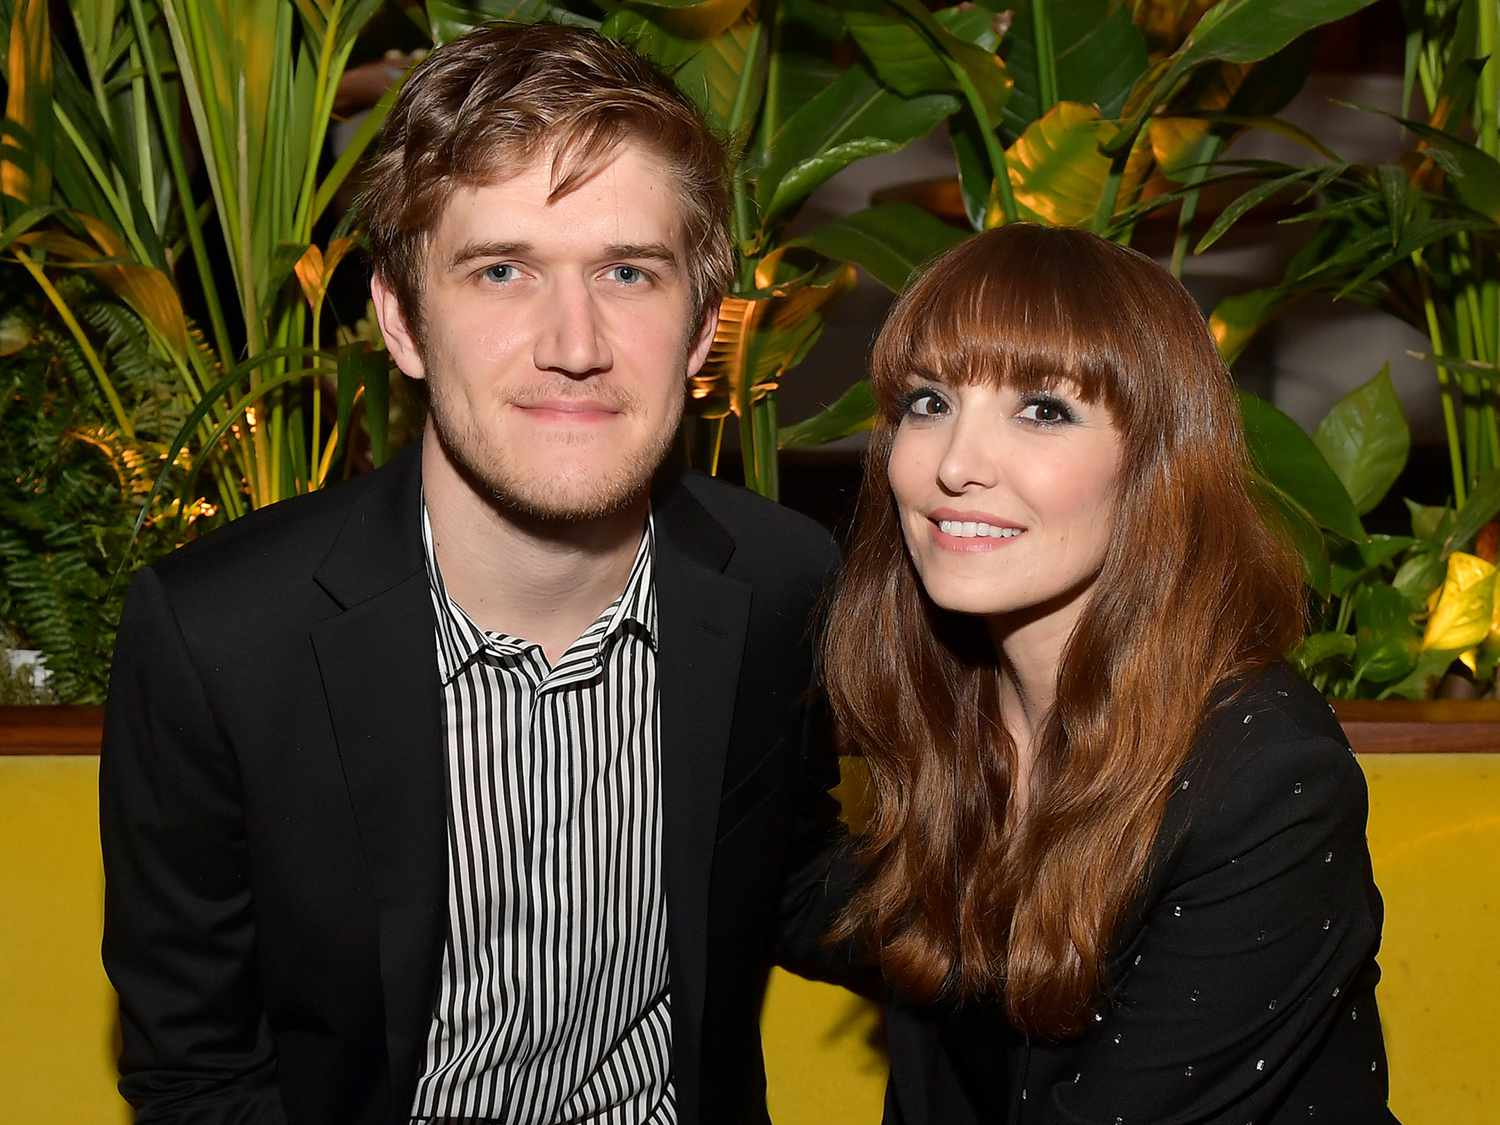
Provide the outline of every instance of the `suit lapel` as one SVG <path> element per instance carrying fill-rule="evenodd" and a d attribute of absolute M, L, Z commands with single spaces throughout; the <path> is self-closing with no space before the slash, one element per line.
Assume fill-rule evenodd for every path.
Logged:
<path fill-rule="evenodd" d="M 697 1073 L 707 973 L 707 919 L 709 886 L 725 762 L 752 597 L 749 586 L 723 573 L 735 546 L 727 533 L 680 484 L 663 488 L 654 505 L 659 548 L 655 564 L 660 637 L 658 659 L 661 711 L 661 763 L 663 811 L 663 873 L 667 899 L 672 991 L 679 1080 Z"/>
<path fill-rule="evenodd" d="M 428 1027 L 447 917 L 446 786 L 434 618 L 420 537 L 420 462 L 414 451 L 378 477 L 351 516 L 315 577 L 345 610 L 314 628 L 313 638 L 327 703 L 378 909 L 380 962 L 386 1013 L 386 1043 L 397 1098 L 408 1093 Z"/>

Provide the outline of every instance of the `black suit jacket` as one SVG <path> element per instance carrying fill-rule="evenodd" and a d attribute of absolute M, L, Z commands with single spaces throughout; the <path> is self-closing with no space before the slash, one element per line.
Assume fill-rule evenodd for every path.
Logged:
<path fill-rule="evenodd" d="M 100 779 L 106 885 L 104 963 L 121 999 L 121 1089 L 144 1122 L 375 1124 L 407 1120 L 436 993 L 447 920 L 447 793 L 433 614 L 420 537 L 420 464 L 412 450 L 371 476 L 256 513 L 138 573 L 126 602 L 108 703 Z M 674 1081 L 683 1123 L 766 1121 L 757 1007 L 779 933 L 816 898 L 822 848 L 834 829 L 834 761 L 808 735 L 812 670 L 810 616 L 837 558 L 829 536 L 801 517 L 706 477 L 669 477 L 654 496 L 665 872 L 673 1001 Z"/>
<path fill-rule="evenodd" d="M 892 1060 L 885 1125 L 1228 1125 L 1333 1122 L 1339 1125 L 1394 1125 L 1387 1104 L 1388 1076 L 1375 995 L 1382 912 L 1365 837 L 1367 802 L 1364 778 L 1326 701 L 1286 665 L 1277 665 L 1251 678 L 1205 723 L 1167 807 L 1144 886 L 1117 934 L 1107 971 L 1109 988 L 1085 1034 L 1063 1042 L 1029 1042 L 1007 1024 L 997 1006 L 976 1005 L 960 1011 L 893 1003 L 887 1030 Z"/>

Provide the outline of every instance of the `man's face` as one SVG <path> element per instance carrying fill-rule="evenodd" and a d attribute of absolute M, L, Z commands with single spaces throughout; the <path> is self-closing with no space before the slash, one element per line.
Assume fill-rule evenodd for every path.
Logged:
<path fill-rule="evenodd" d="M 500 182 L 455 192 L 427 244 L 422 304 L 424 332 L 420 346 L 405 332 L 393 295 L 376 279 L 374 295 L 393 355 L 404 372 L 429 383 L 430 425 L 448 460 L 508 509 L 538 520 L 584 520 L 616 513 L 641 498 L 670 445 L 682 414 L 687 377 L 702 367 L 716 322 L 710 315 L 697 333 L 691 332 L 691 297 L 679 204 L 671 177 L 657 156 L 626 142 L 598 172 L 570 193 L 548 203 L 550 152 Z"/>

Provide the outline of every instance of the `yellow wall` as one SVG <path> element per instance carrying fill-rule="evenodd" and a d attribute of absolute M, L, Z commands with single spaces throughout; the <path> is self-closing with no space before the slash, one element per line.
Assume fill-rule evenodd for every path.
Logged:
<path fill-rule="evenodd" d="M 129 1108 L 113 1089 L 116 1040 L 114 996 L 100 964 L 99 945 L 102 922 L 102 875 L 97 838 L 97 757 L 0 757 L 0 906 L 5 920 L 0 923 L 0 1091 L 0 1117 L 13 1122 L 116 1124 L 130 1121 Z"/>
<path fill-rule="evenodd" d="M 1387 910 L 1380 999 L 1391 1063 L 1393 1108 L 1406 1125 L 1500 1125 L 1500 755 L 1368 755 L 1361 758 L 1371 789 L 1370 845 Z M 96 758 L 0 758 L 0 1023 L 0 1078 L 5 1120 L 120 1125 L 129 1115 L 113 1088 L 115 1023 L 112 996 L 98 960 L 101 888 L 96 825 Z M 770 1104 L 776 1125 L 876 1125 L 885 1078 L 875 1011 L 847 994 L 779 973 L 774 974 L 764 1016 Z"/>

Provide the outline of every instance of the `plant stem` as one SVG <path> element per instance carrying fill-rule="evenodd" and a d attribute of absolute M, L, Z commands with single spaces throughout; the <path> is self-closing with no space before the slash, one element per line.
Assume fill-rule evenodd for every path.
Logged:
<path fill-rule="evenodd" d="M 1092 226 L 1093 232 L 1102 236 L 1107 229 L 1114 213 L 1119 191 L 1130 150 L 1128 149 L 1113 160 L 1097 207 Z"/>
<path fill-rule="evenodd" d="M 783 38 L 782 6 L 768 1 L 761 11 L 760 23 L 769 23 L 771 29 L 768 50 L 767 75 L 760 118 L 761 122 L 759 133 L 761 139 L 760 156 L 763 161 L 768 155 L 774 140 L 774 134 L 779 125 L 781 109 L 781 74 L 782 68 L 781 49 Z"/>
<path fill-rule="evenodd" d="M 1041 113 L 1045 113 L 1055 105 L 1058 99 L 1056 64 L 1049 10 L 1049 0 L 1032 0 L 1033 27 Z"/>
<path fill-rule="evenodd" d="M 233 363 L 234 357 L 216 286 L 212 282 L 212 269 L 195 206 L 179 137 L 178 108 L 175 102 L 168 104 L 160 73 L 149 39 L 149 32 L 139 0 L 129 0 L 136 36 L 145 58 L 145 71 L 156 107 L 163 147 L 166 151 L 182 210 L 184 222 L 208 311 L 216 347 L 222 363 L 227 367 Z"/>
<path fill-rule="evenodd" d="M 1499 37 L 1496 24 L 1500 22 L 1500 7 L 1495 0 L 1478 0 L 1478 56 L 1486 59 L 1479 80 L 1478 146 L 1492 158 L 1500 156 L 1500 132 L 1497 128 L 1497 114 L 1500 110 L 1500 67 L 1494 57 Z"/>
<path fill-rule="evenodd" d="M 1223 148 L 1224 140 L 1221 134 L 1210 131 L 1200 145 L 1195 166 L 1189 172 L 1188 184 L 1193 188 L 1183 201 L 1179 216 L 1170 267 L 1172 275 L 1180 279 L 1191 231 L 1201 191 L 1197 186 L 1205 177 L 1208 170 Z"/>
<path fill-rule="evenodd" d="M 1439 384 L 1454 492 L 1455 507 L 1461 507 L 1467 495 L 1456 415 L 1452 399 L 1452 380 L 1441 360 L 1444 354 L 1441 329 L 1438 321 L 1435 303 L 1432 297 L 1421 250 L 1413 252 L 1412 258 L 1422 294 L 1423 306 Z"/>
<path fill-rule="evenodd" d="M 115 417 L 116 423 L 125 437 L 132 440 L 135 436 L 134 428 L 113 384 L 109 378 L 95 349 L 63 297 L 22 247 L 16 245 L 12 250 L 16 258 L 32 277 L 56 310 L 79 346 Z"/>
<path fill-rule="evenodd" d="M 755 22 L 747 52 L 747 64 L 740 77 L 728 124 L 733 143 L 740 144 L 748 136 L 751 123 L 747 120 L 759 53 L 764 35 L 764 25 L 760 22 Z M 733 217 L 734 235 L 740 251 L 740 288 L 748 288 L 753 278 L 754 267 L 752 262 L 747 275 L 746 264 L 750 253 L 752 218 L 750 201 L 743 168 L 744 163 L 741 159 L 733 173 Z"/>
<path fill-rule="evenodd" d="M 955 59 L 945 56 L 945 60 L 951 73 L 974 117 L 982 139 L 992 174 L 992 197 L 997 198 L 1000 205 L 1000 224 L 992 222 L 992 215 L 986 215 L 986 227 L 1013 223 L 1018 219 L 1018 209 L 1009 177 L 1007 160 L 979 94 L 967 72 Z"/>

